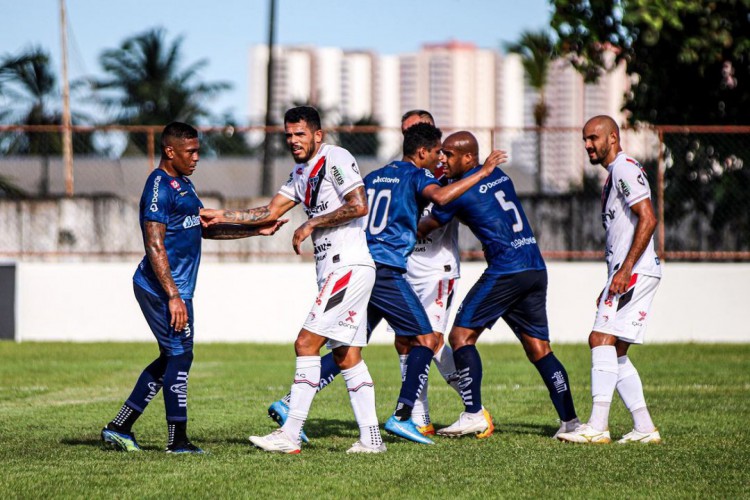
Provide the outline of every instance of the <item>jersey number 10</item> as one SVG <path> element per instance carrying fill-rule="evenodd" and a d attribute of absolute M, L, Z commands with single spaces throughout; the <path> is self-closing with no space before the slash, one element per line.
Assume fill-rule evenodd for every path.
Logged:
<path fill-rule="evenodd" d="M 376 189 L 367 189 L 368 202 L 369 220 L 369 231 L 371 235 L 376 235 L 382 232 L 386 228 L 391 199 L 391 189 L 383 189 L 376 194 Z M 380 211 L 382 215 L 379 220 L 375 219 Z M 380 208 L 384 202 L 385 205 L 381 212 Z"/>

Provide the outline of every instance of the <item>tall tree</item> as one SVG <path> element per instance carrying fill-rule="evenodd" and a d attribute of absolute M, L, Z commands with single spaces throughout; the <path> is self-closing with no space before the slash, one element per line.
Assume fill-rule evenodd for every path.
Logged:
<path fill-rule="evenodd" d="M 517 42 L 506 44 L 506 51 L 520 55 L 528 85 L 537 92 L 538 98 L 533 111 L 536 128 L 537 144 L 536 190 L 540 193 L 543 189 L 543 160 L 542 156 L 543 146 L 543 133 L 542 129 L 545 125 L 549 112 L 549 107 L 545 99 L 545 93 L 551 63 L 555 55 L 555 46 L 549 34 L 545 31 L 533 32 L 523 31 Z"/>
<path fill-rule="evenodd" d="M 60 110 L 60 96 L 57 86 L 57 79 L 47 52 L 39 47 L 33 47 L 17 55 L 7 55 L 0 60 L 0 84 L 5 103 L 0 113 L 0 120 L 10 124 L 31 126 L 48 125 L 59 125 L 63 122 Z M 47 195 L 49 190 L 49 156 L 62 154 L 62 142 L 60 132 L 23 131 L 10 133 L 0 139 L 0 150 L 3 154 L 16 155 L 39 155 L 43 162 L 43 170 L 40 182 L 40 194 Z M 91 153 L 94 149 L 90 133 L 74 134 L 74 153 Z M 81 120 L 81 115 L 76 113 L 73 120 Z"/>
<path fill-rule="evenodd" d="M 183 68 L 182 46 L 183 40 L 180 36 L 169 43 L 164 29 L 154 28 L 123 41 L 119 48 L 105 50 L 100 57 L 100 63 L 107 76 L 94 82 L 94 89 L 98 91 L 101 99 L 113 115 L 113 123 L 131 125 L 163 125 L 176 120 L 194 124 L 211 115 L 207 106 L 207 101 L 231 85 L 225 82 L 203 82 L 199 80 L 199 71 L 207 65 L 207 60 L 200 60 Z M 130 137 L 131 146 L 145 152 L 145 138 L 139 133 L 139 137 Z"/>
<path fill-rule="evenodd" d="M 615 64 L 624 60 L 633 85 L 623 101 L 630 121 L 655 124 L 694 125 L 747 124 L 750 116 L 750 0 L 551 0 L 555 10 L 551 23 L 559 36 L 559 48 L 589 80 L 595 80 L 607 66 L 605 53 L 615 54 Z M 664 134 L 668 167 L 665 173 L 665 214 L 668 223 L 686 222 L 703 228 L 696 215 L 709 219 L 714 232 L 730 227 L 750 229 L 750 200 L 738 187 L 750 185 L 750 148 L 746 136 L 686 133 Z M 705 249 L 750 249 L 750 231 L 745 230 L 742 236 L 730 241 L 716 232 L 705 237 Z"/>

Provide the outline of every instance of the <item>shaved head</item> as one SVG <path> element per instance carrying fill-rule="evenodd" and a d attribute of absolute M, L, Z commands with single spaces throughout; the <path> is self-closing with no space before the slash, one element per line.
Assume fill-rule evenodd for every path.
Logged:
<path fill-rule="evenodd" d="M 478 143 L 474 135 L 467 131 L 459 131 L 448 136 L 443 142 L 442 149 L 445 160 L 444 167 L 444 171 L 449 178 L 460 178 L 464 173 L 478 165 Z"/>
<path fill-rule="evenodd" d="M 478 143 L 474 135 L 467 131 L 459 131 L 448 136 L 444 141 L 444 148 L 451 148 L 463 154 L 472 154 L 478 157 Z"/>
<path fill-rule="evenodd" d="M 599 115 L 593 117 L 587 121 L 584 129 L 590 126 L 597 128 L 601 131 L 601 135 L 608 135 L 614 133 L 619 142 L 620 134 L 619 127 L 613 118 L 609 116 L 605 115 Z"/>
<path fill-rule="evenodd" d="M 606 168 L 609 164 L 613 162 L 617 154 L 621 151 L 620 140 L 620 134 L 618 125 L 610 116 L 602 115 L 598 115 L 588 120 L 583 129 L 583 136 L 584 146 L 588 154 L 591 164 L 599 164 Z"/>

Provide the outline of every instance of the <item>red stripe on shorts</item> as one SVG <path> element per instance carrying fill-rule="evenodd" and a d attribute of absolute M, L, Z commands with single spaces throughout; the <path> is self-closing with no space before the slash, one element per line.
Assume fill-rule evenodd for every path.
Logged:
<path fill-rule="evenodd" d="M 349 271 L 348 273 L 341 278 L 336 282 L 332 291 L 331 290 L 331 295 L 334 295 L 343 288 L 347 286 L 350 280 L 353 271 Z"/>

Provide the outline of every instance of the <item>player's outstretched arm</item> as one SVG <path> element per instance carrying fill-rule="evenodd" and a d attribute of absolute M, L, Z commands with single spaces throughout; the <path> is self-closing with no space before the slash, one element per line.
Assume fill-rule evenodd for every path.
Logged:
<path fill-rule="evenodd" d="M 207 227 L 215 224 L 228 223 L 232 223 L 252 226 L 263 225 L 276 220 L 296 205 L 296 202 L 280 194 L 276 194 L 272 199 L 268 205 L 244 210 L 205 209 L 201 209 L 200 214 L 202 226 Z"/>
<path fill-rule="evenodd" d="M 359 186 L 344 196 L 344 204 L 337 209 L 327 214 L 309 219 L 296 230 L 293 237 L 293 248 L 296 254 L 300 255 L 300 245 L 313 231 L 317 227 L 334 227 L 347 223 L 352 220 L 361 217 L 366 216 L 368 212 L 368 206 L 364 186 Z"/>
<path fill-rule="evenodd" d="M 627 291 L 631 278 L 633 268 L 647 247 L 654 233 L 657 224 L 657 220 L 649 197 L 629 207 L 636 215 L 638 219 L 633 238 L 629 251 L 620 268 L 613 277 L 610 287 L 609 292 L 613 294 L 620 294 Z"/>
<path fill-rule="evenodd" d="M 458 198 L 473 186 L 491 174 L 494 169 L 499 165 L 507 162 L 507 152 L 500 150 L 494 150 L 488 157 L 482 167 L 478 171 L 471 175 L 441 187 L 435 184 L 430 185 L 425 188 L 422 193 L 423 197 L 439 205 L 444 205 Z"/>
<path fill-rule="evenodd" d="M 417 237 L 421 239 L 427 236 L 428 234 L 442 225 L 439 221 L 430 214 L 428 214 L 420 219 L 417 230 Z"/>
<path fill-rule="evenodd" d="M 229 240 L 245 238 L 255 236 L 271 236 L 277 232 L 281 227 L 289 221 L 289 219 L 279 219 L 260 226 L 249 226 L 244 224 L 230 223 L 218 223 L 202 227 L 202 236 L 205 239 L 222 240 Z"/>
<path fill-rule="evenodd" d="M 186 306 L 173 279 L 164 242 L 166 233 L 166 224 L 147 220 L 144 224 L 144 244 L 147 257 L 156 277 L 168 296 L 169 300 L 168 304 L 170 315 L 170 325 L 176 331 L 182 331 L 186 326 L 188 319 L 188 314 Z"/>

